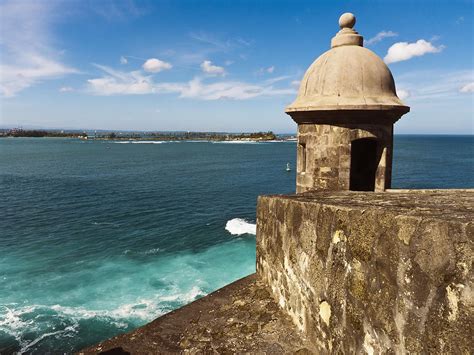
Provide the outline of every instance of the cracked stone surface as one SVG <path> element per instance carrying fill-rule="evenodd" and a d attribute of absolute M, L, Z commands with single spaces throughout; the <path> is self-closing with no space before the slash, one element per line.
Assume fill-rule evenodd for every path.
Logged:
<path fill-rule="evenodd" d="M 293 324 L 287 315 L 283 313 L 270 295 L 263 283 L 254 274 L 237 281 L 181 308 L 165 315 L 146 325 L 126 334 L 120 335 L 83 350 L 78 354 L 95 354 L 100 353 L 115 354 L 197 353 L 256 353 L 279 354 L 287 353 L 310 354 L 310 347 L 306 340 Z"/>

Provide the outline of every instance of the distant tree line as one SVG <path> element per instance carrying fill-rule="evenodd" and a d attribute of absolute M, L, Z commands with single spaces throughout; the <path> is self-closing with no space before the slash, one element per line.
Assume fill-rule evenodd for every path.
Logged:
<path fill-rule="evenodd" d="M 142 133 L 132 132 L 107 132 L 100 134 L 95 134 L 95 139 L 129 140 L 139 139 L 146 140 L 161 140 L 165 141 L 178 140 L 207 140 L 214 141 L 237 140 L 273 140 L 278 139 L 276 135 L 273 132 L 270 131 L 266 132 L 242 133 L 201 132 L 146 132 Z"/>
<path fill-rule="evenodd" d="M 278 138 L 273 132 L 269 131 L 267 132 L 241 133 L 232 133 L 210 132 L 157 132 L 149 133 L 145 136 L 153 139 L 162 140 L 209 140 L 214 141 L 237 140 L 247 139 L 252 140 L 274 140 Z"/>
<path fill-rule="evenodd" d="M 146 140 L 163 140 L 167 141 L 176 140 L 201 140 L 218 141 L 241 140 L 258 140 L 265 141 L 279 139 L 272 131 L 264 132 L 242 133 L 208 132 L 122 132 L 106 132 L 96 133 L 90 136 L 85 132 L 70 132 L 54 130 L 53 131 L 41 130 L 26 130 L 19 128 L 9 130 L 0 132 L 0 136 L 9 137 L 63 137 L 118 140 L 135 140 L 139 139 Z"/>
<path fill-rule="evenodd" d="M 246 134 L 244 133 L 237 136 L 239 138 L 248 138 L 246 137 L 253 139 L 272 140 L 273 140 L 277 139 L 276 135 L 271 131 L 267 131 L 269 132 L 259 132 Z"/>
<path fill-rule="evenodd" d="M 83 132 L 84 133 L 72 132 L 57 131 L 35 130 L 13 129 L 3 132 L 3 136 L 8 137 L 66 137 L 83 138 L 87 137 L 87 133 Z"/>

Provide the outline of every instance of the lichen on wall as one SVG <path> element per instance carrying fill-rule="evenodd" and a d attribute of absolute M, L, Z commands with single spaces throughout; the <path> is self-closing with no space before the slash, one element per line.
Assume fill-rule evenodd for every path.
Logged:
<path fill-rule="evenodd" d="M 408 192 L 397 193 L 316 192 L 290 196 L 268 196 L 259 198 L 257 217 L 257 271 L 280 306 L 320 352 L 366 353 L 371 354 L 390 352 L 399 354 L 412 353 L 472 353 L 471 338 L 473 333 L 473 274 L 472 270 L 473 202 L 474 193 L 470 191 L 438 192 Z"/>

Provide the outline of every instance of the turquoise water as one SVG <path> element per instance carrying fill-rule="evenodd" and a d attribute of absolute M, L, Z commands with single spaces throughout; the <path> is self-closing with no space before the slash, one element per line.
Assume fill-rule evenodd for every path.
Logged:
<path fill-rule="evenodd" d="M 0 353 L 23 352 L 31 353 L 70 352 L 136 327 L 214 290 L 255 270 L 255 239 L 254 232 L 256 197 L 260 194 L 293 192 L 295 183 L 294 171 L 286 173 L 286 162 L 295 167 L 295 142 L 244 144 L 199 142 L 133 143 L 63 139 L 0 139 L 0 333 Z M 472 137 L 398 136 L 395 141 L 393 186 L 400 188 L 461 188 L 474 186 L 474 141 Z"/>

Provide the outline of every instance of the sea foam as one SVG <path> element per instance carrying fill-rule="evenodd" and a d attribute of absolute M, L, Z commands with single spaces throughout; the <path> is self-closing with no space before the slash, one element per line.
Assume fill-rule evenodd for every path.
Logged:
<path fill-rule="evenodd" d="M 250 223 L 243 219 L 239 218 L 235 218 L 228 221 L 227 221 L 225 229 L 230 233 L 233 235 L 253 234 L 254 236 L 256 233 L 256 224 L 254 224 Z"/>
<path fill-rule="evenodd" d="M 113 143 L 118 144 L 162 144 L 166 142 L 162 141 L 135 141 L 131 140 L 133 141 L 113 141 Z"/>
<path fill-rule="evenodd" d="M 132 329 L 139 325 L 150 321 L 166 313 L 180 305 L 189 303 L 207 294 L 199 287 L 195 285 L 184 289 L 177 286 L 169 292 L 164 294 L 159 292 L 152 298 L 140 298 L 130 303 L 125 303 L 111 309 L 91 309 L 83 307 L 64 306 L 59 304 L 53 305 L 33 305 L 23 306 L 16 304 L 0 305 L 0 331 L 13 337 L 18 343 L 19 354 L 38 350 L 37 348 L 45 339 L 53 337 L 58 341 L 62 341 L 66 338 L 76 337 L 83 327 L 87 327 L 91 320 L 95 325 L 99 322 L 114 327 L 121 332 Z"/>
<path fill-rule="evenodd" d="M 25 345 L 23 345 L 19 352 L 19 354 L 21 354 L 25 353 L 39 342 L 48 337 L 61 335 L 64 336 L 69 336 L 66 334 L 73 334 L 77 333 L 77 327 L 75 326 L 69 326 L 65 328 L 65 329 L 48 333 L 44 333 L 30 342 L 29 342 Z"/>
<path fill-rule="evenodd" d="M 257 141 L 252 141 L 234 140 L 230 140 L 228 141 L 212 141 L 213 144 L 257 144 L 262 143 Z"/>

